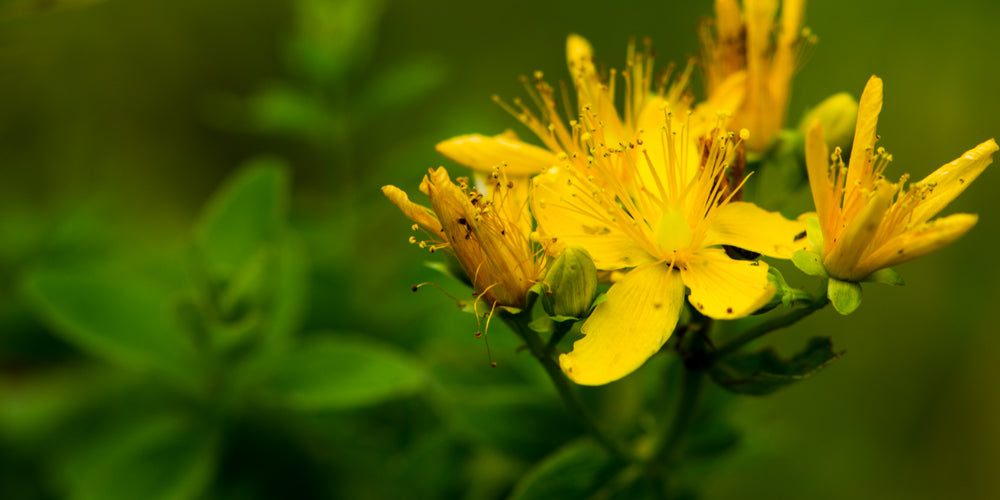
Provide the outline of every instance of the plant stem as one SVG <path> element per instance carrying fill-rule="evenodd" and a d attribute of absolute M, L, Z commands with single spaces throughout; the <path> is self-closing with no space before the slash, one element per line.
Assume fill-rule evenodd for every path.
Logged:
<path fill-rule="evenodd" d="M 538 360 L 555 387 L 567 409 L 579 419 L 600 445 L 613 455 L 624 458 L 630 457 L 630 453 L 625 450 L 619 443 L 603 431 L 590 412 L 581 401 L 556 362 L 551 355 L 551 352 L 535 331 L 528 326 L 531 320 L 530 309 L 516 315 L 502 314 L 502 318 L 525 342 L 533 356 Z"/>
<path fill-rule="evenodd" d="M 820 298 L 812 300 L 804 307 L 795 310 L 783 316 L 772 319 L 749 329 L 708 355 L 708 362 L 711 363 L 732 354 L 748 343 L 768 333 L 791 325 L 819 310 L 830 302 L 824 293 Z"/>
<path fill-rule="evenodd" d="M 704 371 L 684 366 L 682 374 L 680 398 L 677 404 L 677 411 L 669 427 L 662 436 L 659 446 L 653 457 L 653 463 L 664 465 L 669 462 L 690 426 L 695 414 L 704 379 Z"/>

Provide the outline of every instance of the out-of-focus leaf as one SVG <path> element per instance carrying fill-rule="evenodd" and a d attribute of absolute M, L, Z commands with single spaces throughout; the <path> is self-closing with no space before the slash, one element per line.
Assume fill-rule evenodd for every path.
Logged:
<path fill-rule="evenodd" d="M 292 235 L 288 235 L 278 245 L 278 252 L 273 262 L 273 268 L 268 285 L 271 297 L 266 310 L 268 314 L 268 336 L 264 341 L 271 347 L 284 346 L 300 326 L 305 310 L 309 264 L 304 242 Z"/>
<path fill-rule="evenodd" d="M 139 276 L 121 275 L 108 270 L 104 275 L 94 271 L 64 272 L 43 272 L 36 272 L 26 280 L 25 294 L 35 310 L 58 334 L 87 352 L 119 365 L 139 370 L 153 369 L 186 383 L 192 383 L 196 374 L 195 354 L 176 318 L 170 312 L 166 298 L 169 292 L 158 290 L 158 285 Z"/>
<path fill-rule="evenodd" d="M 420 58 L 390 66 L 381 73 L 376 75 L 371 83 L 365 87 L 358 99 L 353 116 L 363 121 L 368 121 L 387 111 L 401 107 L 416 101 L 438 86 L 444 81 L 446 74 L 444 63 L 434 58 Z"/>
<path fill-rule="evenodd" d="M 329 83 L 341 78 L 354 64 L 367 58 L 373 41 L 377 32 L 376 25 L 382 10 L 382 2 L 371 0 L 301 0 L 296 3 L 296 36 L 291 46 L 291 63 L 294 69 L 307 75 L 313 81 L 319 83 Z"/>
<path fill-rule="evenodd" d="M 805 349 L 788 360 L 782 360 L 772 348 L 763 349 L 757 352 L 725 358 L 715 363 L 711 371 L 712 378 L 724 388 L 737 393 L 757 395 L 765 395 L 790 384 L 809 377 L 839 357 L 843 353 L 834 353 L 830 339 L 825 337 L 813 337 L 808 343 Z"/>
<path fill-rule="evenodd" d="M 217 451 L 217 438 L 216 433 L 172 415 L 93 435 L 88 441 L 63 457 L 60 470 L 68 498 L 82 500 L 114 500 L 128 498 L 155 500 L 178 500 L 199 498 L 209 483 L 215 466 Z"/>
<path fill-rule="evenodd" d="M 590 498 L 609 482 L 621 468 L 621 464 L 608 455 L 602 448 L 588 438 L 568 443 L 544 459 L 525 475 L 516 486 L 510 498 L 518 500 L 538 500 L 581 499 Z"/>
<path fill-rule="evenodd" d="M 328 136 L 333 125 L 333 117 L 325 111 L 325 106 L 308 95 L 287 86 L 271 86 L 257 93 L 249 103 L 252 122 L 259 131 L 273 133 L 286 134 L 293 137 L 312 138 L 322 138 Z"/>
<path fill-rule="evenodd" d="M 411 394 L 420 389 L 426 382 L 425 372 L 412 360 L 389 346 L 371 341 L 337 336 L 331 336 L 303 344 L 286 359 L 275 375 L 272 388 L 277 399 L 292 408 L 304 411 L 343 410 L 367 406 Z"/>
<path fill-rule="evenodd" d="M 272 159 L 259 159 L 238 172 L 227 184 L 214 195 L 203 212 L 195 232 L 195 242 L 208 273 L 213 279 L 228 279 L 245 266 L 262 245 L 276 240 L 284 229 L 288 200 L 288 179 L 283 163 Z"/>
<path fill-rule="evenodd" d="M 545 392 L 533 391 L 523 386 L 508 387 L 498 386 L 485 386 L 477 389 L 452 390 L 446 399 L 439 401 L 442 411 L 446 413 L 457 433 L 472 441 L 489 446 L 518 457 L 529 459 L 539 458 L 555 447 L 584 432 L 560 405 L 556 396 Z"/>
<path fill-rule="evenodd" d="M 67 8 L 77 8 L 104 1 L 102 0 L 5 0 L 0 3 L 0 19 L 6 19 L 42 13 L 52 10 Z"/>

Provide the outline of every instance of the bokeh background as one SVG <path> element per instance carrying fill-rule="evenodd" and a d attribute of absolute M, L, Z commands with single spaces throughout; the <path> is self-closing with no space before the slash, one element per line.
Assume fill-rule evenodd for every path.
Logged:
<path fill-rule="evenodd" d="M 620 68 L 629 37 L 652 36 L 659 63 L 697 55 L 696 20 L 711 13 L 711 2 L 501 2 L 318 0 L 126 0 L 50 2 L 7 0 L 0 6 L 0 498 L 99 498 L 126 475 L 150 484 L 167 480 L 170 498 L 263 498 L 276 496 L 497 498 L 505 496 L 532 464 L 575 435 L 543 377 L 502 324 L 491 327 L 492 370 L 473 318 L 456 310 L 453 301 L 428 287 L 412 294 L 410 284 L 432 280 L 459 296 L 468 290 L 422 265 L 430 256 L 407 244 L 410 223 L 383 197 L 378 187 L 391 183 L 413 192 L 427 168 L 447 163 L 432 148 L 437 141 L 466 132 L 499 133 L 518 124 L 489 99 L 523 95 L 518 76 L 542 69 L 551 81 L 565 79 L 564 38 L 575 31 L 591 40 L 601 61 Z M 735 397 L 724 411 L 742 437 L 732 451 L 703 469 L 697 486 L 706 498 L 997 498 L 1000 494 L 1000 329 L 995 316 L 1000 299 L 998 174 L 992 166 L 946 211 L 980 213 L 979 226 L 951 247 L 897 268 L 908 284 L 900 289 L 867 285 L 861 310 L 845 318 L 828 309 L 767 340 L 790 353 L 810 335 L 830 336 L 847 354 L 816 377 L 765 398 Z M 166 472 L 144 476 L 123 465 L 170 459 L 170 452 L 130 455 L 131 424 L 164 413 L 205 414 L 205 401 L 168 388 L 142 366 L 124 362 L 66 332 L 38 278 L 109 269 L 121 282 L 152 286 L 135 275 L 158 275 L 161 286 L 190 289 L 190 255 L 212 195 L 243 165 L 263 162 L 290 174 L 289 226 L 304 250 L 304 294 L 294 333 L 303 343 L 348 337 L 378 346 L 419 370 L 422 383 L 361 404 L 282 406 L 250 389 L 246 402 L 220 419 L 205 451 L 188 452 L 181 486 Z M 983 140 L 1000 135 L 995 31 L 1000 4 L 988 0 L 946 2 L 811 2 L 806 20 L 820 41 L 794 83 L 789 121 L 826 96 L 844 90 L 857 96 L 871 73 L 885 79 L 886 99 L 878 132 L 895 159 L 888 172 L 920 178 Z M 626 382 L 587 394 L 595 402 L 615 400 L 614 392 L 634 389 Z M 309 366 L 320 379 L 342 368 L 331 358 Z M 601 417 L 630 426 L 631 410 L 620 408 Z M 80 471 L 96 462 L 107 464 L 93 474 Z"/>

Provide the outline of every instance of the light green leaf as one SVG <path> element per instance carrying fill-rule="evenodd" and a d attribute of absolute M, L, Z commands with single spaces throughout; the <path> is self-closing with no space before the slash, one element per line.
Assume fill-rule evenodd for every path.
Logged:
<path fill-rule="evenodd" d="M 390 346 L 368 340 L 347 338 L 340 336 L 329 336 L 305 343 L 292 353 L 279 368 L 274 377 L 271 389 L 277 399 L 293 409 L 304 411 L 343 410 L 367 406 L 414 393 L 426 384 L 426 375 L 416 362 Z"/>
<path fill-rule="evenodd" d="M 812 276 L 827 277 L 828 274 L 823 265 L 821 256 L 815 252 L 804 250 L 798 250 L 793 254 L 792 259 L 793 264 L 800 270 L 807 274 Z"/>
<path fill-rule="evenodd" d="M 155 370 L 187 383 L 193 383 L 196 377 L 195 353 L 177 319 L 168 308 L 170 292 L 158 289 L 158 284 L 137 275 L 120 275 L 110 271 L 103 272 L 88 271 L 84 272 L 40 272 L 30 276 L 25 285 L 25 294 L 35 310 L 62 337 L 93 355 L 122 366 L 138 370 Z"/>
<path fill-rule="evenodd" d="M 862 300 L 862 286 L 858 283 L 838 280 L 831 277 L 828 283 L 827 295 L 837 312 L 843 315 L 847 315 L 853 312 L 859 307 Z"/>
<path fill-rule="evenodd" d="M 902 278 L 897 272 L 890 268 L 885 268 L 877 271 L 866 277 L 863 281 L 883 284 L 895 286 L 901 286 L 905 284 L 904 280 Z"/>
<path fill-rule="evenodd" d="M 806 217 L 807 236 L 815 251 L 821 254 L 824 247 L 824 239 L 822 230 L 817 217 L 811 217 Z"/>
<path fill-rule="evenodd" d="M 207 205 L 195 230 L 195 243 L 211 279 L 228 280 L 244 267 L 265 243 L 276 241 L 284 229 L 288 200 L 288 179 L 284 167 L 278 160 L 260 159 L 250 164 L 232 177 L 212 198 Z"/>
<path fill-rule="evenodd" d="M 787 360 L 781 359 L 772 348 L 763 349 L 757 352 L 725 358 L 712 365 L 711 377 L 721 386 L 735 393 L 758 395 L 764 395 L 813 375 L 843 354 L 832 351 L 832 341 L 827 337 L 813 337 L 804 350 Z"/>
<path fill-rule="evenodd" d="M 537 464 L 518 482 L 510 498 L 514 500 L 546 500 L 590 498 L 614 478 L 615 474 L 622 469 L 622 464 L 616 461 L 594 442 L 588 439 L 582 439 L 567 444 Z"/>

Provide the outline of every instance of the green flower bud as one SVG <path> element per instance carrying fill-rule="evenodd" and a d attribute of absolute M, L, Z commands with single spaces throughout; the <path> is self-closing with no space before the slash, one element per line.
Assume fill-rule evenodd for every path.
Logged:
<path fill-rule="evenodd" d="M 841 92 L 828 97 L 808 112 L 799 125 L 798 130 L 804 137 L 814 121 L 818 121 L 822 124 L 825 140 L 831 149 L 836 146 L 840 146 L 843 150 L 849 150 L 854 134 L 858 110 L 858 103 L 849 93 Z"/>
<path fill-rule="evenodd" d="M 543 307 L 550 316 L 557 316 L 581 318 L 587 315 L 597 295 L 597 286 L 598 282 L 596 268 L 588 252 L 580 247 L 569 247 L 564 250 L 552 263 L 545 279 L 548 288 L 543 297 Z"/>

